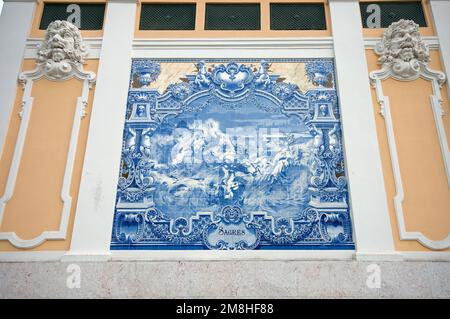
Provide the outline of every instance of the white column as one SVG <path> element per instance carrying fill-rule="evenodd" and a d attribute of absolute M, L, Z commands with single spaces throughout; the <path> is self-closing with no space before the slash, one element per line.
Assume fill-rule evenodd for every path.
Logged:
<path fill-rule="evenodd" d="M 9 124 L 12 110 L 17 91 L 16 89 L 17 81 L 23 58 L 26 41 L 32 22 L 33 14 L 35 6 L 35 0 L 21 0 L 17 1 L 11 0 L 4 0 L 2 11 L 0 17 L 0 111 L 0 156 L 2 152 Z"/>
<path fill-rule="evenodd" d="M 368 258 L 392 254 L 394 249 L 392 231 L 390 222 L 382 168 L 369 81 L 369 74 L 365 54 L 359 3 L 357 0 L 330 0 L 331 25 L 334 41 L 337 81 L 342 116 L 343 134 L 350 196 L 350 200 L 357 250 L 357 257 Z"/>
<path fill-rule="evenodd" d="M 439 39 L 440 52 L 441 54 L 443 65 L 447 78 L 447 84 L 449 94 L 450 92 L 450 82 L 448 78 L 450 75 L 450 0 L 431 0 L 430 2 L 435 29 Z"/>
<path fill-rule="evenodd" d="M 123 130 L 131 65 L 132 43 L 134 32 L 136 5 L 136 0 L 109 0 L 107 6 L 103 38 L 98 71 L 88 138 L 79 195 L 71 244 L 71 249 L 65 257 L 70 260 L 71 256 L 82 256 L 100 258 L 108 258 L 114 212 L 116 191 L 119 171 Z"/>

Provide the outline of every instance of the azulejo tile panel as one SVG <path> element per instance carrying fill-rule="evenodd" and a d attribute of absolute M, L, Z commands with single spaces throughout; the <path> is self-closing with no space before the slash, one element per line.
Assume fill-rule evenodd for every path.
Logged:
<path fill-rule="evenodd" d="M 164 59 L 133 59 L 123 139 L 123 145 L 112 236 L 111 249 L 187 250 L 198 249 L 354 249 L 341 135 L 339 106 L 335 83 L 333 59 L 210 60 Z"/>

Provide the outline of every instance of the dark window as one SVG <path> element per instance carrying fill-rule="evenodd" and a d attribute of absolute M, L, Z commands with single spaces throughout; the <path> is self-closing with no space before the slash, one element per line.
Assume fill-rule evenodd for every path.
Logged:
<path fill-rule="evenodd" d="M 139 29 L 142 30 L 194 30 L 195 28 L 196 4 L 174 4 L 155 3 L 151 4 L 143 4 L 141 8 L 140 24 Z"/>
<path fill-rule="evenodd" d="M 412 20 L 421 27 L 427 27 L 423 10 L 422 3 L 418 1 L 413 2 L 368 2 L 360 3 L 361 14 L 363 26 L 365 28 L 378 28 L 376 27 L 387 28 L 392 23 L 401 19 Z M 377 25 L 375 16 L 379 10 L 379 25 Z"/>
<path fill-rule="evenodd" d="M 45 30 L 52 21 L 59 20 L 67 20 L 78 26 L 80 30 L 100 30 L 103 28 L 103 24 L 105 8 L 105 4 L 101 4 L 61 3 L 45 3 L 39 29 Z M 76 10 L 68 6 L 75 5 L 79 7 Z M 75 16 L 75 20 L 68 19 Z"/>
<path fill-rule="evenodd" d="M 286 3 L 270 3 L 270 24 L 272 30 L 325 30 L 326 28 L 325 10 L 323 4 Z"/>
<path fill-rule="evenodd" d="M 261 26 L 260 19 L 260 4 L 236 4 L 206 4 L 206 13 L 205 30 L 260 30 Z"/>

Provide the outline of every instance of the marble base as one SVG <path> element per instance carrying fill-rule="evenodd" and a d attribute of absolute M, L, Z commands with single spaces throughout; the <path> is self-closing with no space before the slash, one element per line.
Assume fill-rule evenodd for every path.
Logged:
<path fill-rule="evenodd" d="M 89 262 L 14 262 L 0 263 L 0 298 L 450 298 L 450 262 L 384 262 L 376 262 L 381 272 L 381 288 L 368 288 L 366 283 L 368 276 L 367 267 L 375 262 L 352 261 L 182 261 L 153 262 L 131 261 Z M 67 270 L 79 266 L 80 271 L 80 288 L 68 288 L 67 281 L 72 273 Z"/>

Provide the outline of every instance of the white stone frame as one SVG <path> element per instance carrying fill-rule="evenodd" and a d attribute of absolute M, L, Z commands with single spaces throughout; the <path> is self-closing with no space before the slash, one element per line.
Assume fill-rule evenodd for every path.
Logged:
<path fill-rule="evenodd" d="M 90 59 L 98 59 L 100 55 L 101 50 L 102 38 L 96 37 L 90 38 L 83 38 L 83 43 L 86 45 L 87 55 Z M 23 59 L 36 59 L 38 55 L 37 54 L 43 39 L 41 38 L 27 38 L 26 41 L 24 55 Z"/>
<path fill-rule="evenodd" d="M 61 80 L 53 78 L 46 73 L 45 65 L 39 65 L 35 70 L 23 72 L 19 76 L 19 80 L 24 88 L 24 92 L 22 100 L 22 108 L 19 114 L 21 121 L 17 138 L 13 157 L 6 184 L 5 192 L 2 198 L 0 198 L 0 225 L 1 225 L 6 205 L 13 195 L 20 164 L 27 131 L 33 105 L 33 98 L 31 94 L 34 81 L 38 80 L 44 77 L 49 80 L 54 81 L 63 81 L 75 77 L 83 81 L 82 95 L 77 98 L 76 109 L 73 122 L 62 188 L 61 191 L 61 199 L 63 203 L 59 228 L 57 231 L 45 231 L 35 238 L 27 240 L 21 238 L 14 232 L 0 232 L 0 240 L 7 240 L 14 246 L 20 248 L 31 248 L 39 245 L 46 240 L 62 240 L 66 238 L 67 229 L 70 215 L 72 200 L 70 193 L 73 169 L 77 148 L 79 131 L 81 120 L 85 114 L 85 108 L 88 102 L 89 89 L 95 81 L 95 74 L 92 72 L 84 72 L 80 66 L 72 63 L 72 72 Z"/>
<path fill-rule="evenodd" d="M 333 33 L 338 92 L 341 106 L 342 128 L 349 187 L 350 203 L 352 214 L 352 219 L 356 242 L 356 259 L 363 259 L 396 258 L 391 224 L 390 220 L 378 142 L 369 79 L 361 19 L 359 1 L 355 0 L 329 0 L 331 27 Z M 370 174 L 366 167 L 371 167 Z"/>
<path fill-rule="evenodd" d="M 338 89 L 342 103 L 343 97 L 342 91 L 362 90 L 362 97 L 357 100 L 347 100 L 347 114 L 343 114 L 344 144 L 358 143 L 357 128 L 352 121 L 360 115 L 359 101 L 364 101 L 364 112 L 368 112 L 369 123 L 373 112 L 366 105 L 372 106 L 363 46 L 370 47 L 375 39 L 369 38 L 363 40 L 360 21 L 358 0 L 330 0 L 330 9 L 332 16 L 333 37 L 318 38 L 236 39 L 138 39 L 132 40 L 134 32 L 134 19 L 128 20 L 132 25 L 111 26 L 116 17 L 131 14 L 119 8 L 112 8 L 120 5 L 135 8 L 135 0 L 109 0 L 106 15 L 103 41 L 96 38 L 95 58 L 102 54 L 99 69 L 105 78 L 100 81 L 113 77 L 109 67 L 118 61 L 130 63 L 131 57 L 165 58 L 208 57 L 220 58 L 241 57 L 336 57 Z M 110 252 L 109 248 L 112 226 L 113 210 L 104 213 L 100 208 L 113 207 L 114 203 L 109 203 L 111 190 L 115 193 L 118 171 L 108 167 L 99 174 L 94 170 L 100 166 L 94 163 L 96 156 L 102 156 L 103 149 L 98 147 L 102 138 L 101 130 L 106 127 L 115 134 L 123 130 L 122 118 L 114 119 L 110 125 L 90 130 L 88 140 L 91 140 L 91 149 L 86 148 L 86 159 L 90 153 L 91 160 L 85 160 L 74 226 L 71 248 L 62 259 L 67 260 L 119 260 L 123 259 L 136 260 L 180 260 L 277 259 L 281 260 L 304 259 L 349 259 L 354 252 L 350 251 L 331 251 L 269 252 L 251 251 L 249 255 L 240 255 L 233 252 L 212 252 L 206 251 L 144 252 L 140 251 Z M 377 201 L 377 206 L 372 208 L 363 204 L 365 199 L 370 198 L 370 192 L 358 199 L 357 215 L 359 222 L 355 224 L 355 208 L 352 203 L 352 219 L 354 227 L 358 259 L 371 260 L 375 259 L 390 260 L 414 253 L 404 253 L 396 255 L 393 250 L 392 233 L 385 201 Z M 91 128 L 94 124 L 93 118 L 97 117 L 96 125 L 101 123 L 101 117 L 110 115 L 105 104 L 117 97 L 121 100 L 127 101 L 122 74 L 129 74 L 129 66 L 119 66 L 121 81 L 106 81 L 113 86 L 108 90 L 97 90 L 93 108 L 97 109 L 97 100 L 102 111 L 92 115 Z M 380 172 L 379 150 L 373 148 L 372 142 L 376 140 L 376 132 L 371 125 L 365 137 L 370 137 L 372 153 L 366 156 L 376 166 L 376 172 Z M 416 258 L 449 260 L 449 253 L 435 252 L 418 252 Z M 351 190 L 363 185 L 358 182 L 361 165 L 350 165 L 357 170 L 349 181 L 351 201 L 356 199 Z M 0 253 L 0 259 L 25 260 L 34 252 Z M 35 39 L 29 39 L 25 53 L 25 58 L 35 57 L 36 48 Z M 359 80 L 363 75 L 367 82 L 355 80 L 348 81 L 345 74 L 347 66 L 355 69 Z M 359 156 L 365 151 L 352 150 L 350 156 L 348 147 L 345 154 L 360 163 L 365 159 Z M 111 153 L 120 154 L 121 140 L 113 140 L 109 147 L 114 149 Z M 380 213 L 384 219 L 373 227 L 369 217 Z M 377 177 L 376 182 L 377 196 L 384 193 L 384 183 Z M 44 257 L 50 252 L 37 252 L 32 258 L 59 259 L 60 255 L 53 257 Z M 356 51 L 357 61 L 347 55 L 348 51 Z M 104 40 L 108 45 L 102 52 L 99 48 Z M 95 227 L 100 227 L 100 234 L 91 232 Z M 381 242 L 373 239 L 375 235 L 380 237 Z M 117 162 L 111 166 L 118 167 L 119 156 Z M 115 58 L 116 52 L 120 52 L 120 57 Z M 107 186 L 101 183 L 108 179 Z M 429 40 L 438 42 L 433 36 Z M 109 93 L 114 96 L 108 100 Z M 363 208 L 369 207 L 369 213 Z M 107 189 L 106 196 L 102 189 Z M 83 201 L 82 192 L 86 195 Z M 348 50 L 349 46 L 355 50 Z"/>
<path fill-rule="evenodd" d="M 134 32 L 136 9 L 136 0 L 108 0 L 102 39 L 99 64 L 97 74 L 97 81 L 89 127 L 89 133 L 84 160 L 70 249 L 63 259 L 87 259 L 104 260 L 110 257 L 110 243 L 113 219 L 113 213 L 120 161 L 124 120 L 124 108 L 127 98 L 132 53 L 132 43 Z"/>
<path fill-rule="evenodd" d="M 94 227 L 90 230 L 86 227 L 94 218 L 94 203 L 78 202 L 77 217 L 78 221 L 85 218 L 84 225 L 80 224 L 74 228 L 74 233 L 77 228 L 80 233 L 74 234 L 71 249 L 63 258 L 64 261 L 120 260 L 124 259 L 129 260 L 258 260 L 347 260 L 353 258 L 355 251 L 351 250 L 337 251 L 248 251 L 244 252 L 194 251 L 110 251 L 109 247 L 111 238 L 114 202 L 102 204 L 107 199 L 101 195 L 102 202 L 95 203 L 100 207 L 110 206 L 111 210 L 104 215 L 109 214 L 110 221 L 97 225 L 96 229 L 101 227 L 102 231 L 93 236 Z M 157 39 L 153 40 L 139 39 L 133 41 L 131 48 L 131 58 L 229 58 L 312 58 L 316 57 L 331 58 L 335 57 L 332 38 L 323 37 L 321 38 L 295 39 L 255 39 L 246 41 L 238 39 Z M 118 170 L 107 173 L 113 177 L 102 183 L 102 188 L 114 196 L 117 188 Z M 108 129 L 119 132 L 122 136 L 123 126 L 123 118 L 108 122 Z M 96 159 L 92 165 L 100 165 L 102 153 L 101 148 L 92 146 L 92 158 Z M 109 147 L 114 149 L 119 159 L 122 145 L 122 139 L 117 141 L 109 140 Z M 394 254 L 393 250 L 380 248 L 377 252 L 384 254 L 374 258 L 383 258 L 387 255 Z M 93 247 L 91 239 L 101 233 L 107 233 L 103 236 L 103 242 L 99 241 Z M 91 192 L 85 195 L 92 198 L 92 192 L 96 187 L 95 182 L 91 181 L 89 188 Z M 387 242 L 392 236 L 392 231 L 389 223 L 386 228 Z M 97 85 L 94 104 L 102 99 L 98 97 L 100 81 Z M 370 85 L 367 79 L 367 73 L 363 73 L 367 84 L 365 88 L 370 94 Z M 364 249 L 365 253 L 375 253 L 375 250 Z M 128 95 L 128 81 L 126 90 L 120 89 Z M 376 137 L 376 130 L 369 133 Z M 356 235 L 355 244 L 358 245 L 358 235 Z M 352 220 L 354 215 L 353 207 L 351 207 Z M 120 98 L 126 101 L 127 95 Z M 90 129 L 90 136 L 95 133 Z M 118 167 L 119 161 L 113 165 Z M 368 102 L 371 108 L 371 98 Z M 220 42 L 220 49 L 216 48 Z M 382 195 L 385 198 L 384 189 Z M 364 236 L 372 236 L 371 233 Z"/>
<path fill-rule="evenodd" d="M 109 196 L 101 195 L 101 202 L 94 203 L 92 194 L 96 187 L 97 182 L 91 180 L 84 191 L 90 202 L 81 202 L 81 195 L 79 199 L 71 249 L 62 259 L 66 261 L 89 260 L 129 259 L 142 260 L 225 260 L 262 259 L 266 260 L 319 259 L 351 259 L 354 254 L 354 250 L 332 251 L 246 251 L 247 257 L 238 252 L 197 251 L 111 251 L 110 246 L 116 194 L 124 123 L 124 108 L 128 94 L 129 74 L 131 67 L 131 58 L 247 58 L 303 58 L 320 57 L 327 58 L 334 57 L 332 39 L 328 37 L 324 38 L 292 39 L 275 40 L 271 39 L 246 40 L 226 39 L 159 39 L 151 40 L 137 39 L 131 42 L 128 69 L 123 71 L 124 79 L 120 79 L 121 84 L 126 87 L 114 89 L 114 93 L 121 94 L 115 100 L 123 101 L 122 105 L 115 103 L 119 109 L 120 118 L 111 119 L 108 123 L 108 128 L 113 136 L 117 135 L 121 138 L 108 140 L 110 152 L 115 152 L 116 160 L 109 159 L 114 162 L 115 171 L 108 170 L 109 178 L 102 183 L 103 190 Z M 95 229 L 102 229 L 96 234 L 91 234 L 94 230 L 92 223 L 96 214 L 94 204 L 100 207 L 111 207 L 108 211 L 102 212 L 109 220 L 95 225 Z M 92 166 L 102 165 L 100 158 L 105 155 L 99 146 L 92 145 Z M 99 96 L 100 92 L 101 80 L 99 80 L 96 89 L 94 100 L 94 113 L 100 109 L 95 105 L 105 97 Z M 89 140 L 98 130 L 98 125 L 96 130 L 90 130 Z M 96 114 L 100 117 L 111 116 L 111 110 L 106 114 Z M 97 240 L 96 244 L 92 246 L 92 239 L 95 235 Z M 104 93 L 110 95 L 112 90 L 108 88 Z M 101 68 L 99 67 L 98 77 L 101 78 Z M 103 48 L 107 40 L 103 39 Z M 220 51 L 216 45 L 220 42 Z M 90 124 L 94 126 L 93 117 Z M 84 170 L 88 167 L 85 161 Z M 98 238 L 102 233 L 102 239 Z"/>
<path fill-rule="evenodd" d="M 378 146 L 362 32 L 358 0 L 334 0 L 330 1 L 333 37 L 304 38 L 212 39 L 133 39 L 134 27 L 135 5 L 134 0 L 109 0 L 98 73 L 99 79 L 96 90 L 88 140 L 72 239 L 71 248 L 62 260 L 104 260 L 126 258 L 152 260 L 178 260 L 281 259 L 285 260 L 302 259 L 349 259 L 355 251 L 284 251 L 280 252 L 266 251 L 255 251 L 243 256 L 235 252 L 199 251 L 110 251 L 114 205 L 122 140 L 124 106 L 127 98 L 131 58 L 298 58 L 335 57 L 339 97 L 341 101 L 343 136 L 349 179 L 351 210 L 357 253 L 366 258 L 396 258 L 393 242 Z M 376 169 L 367 181 L 367 162 Z M 362 92 L 356 101 L 353 95 L 355 89 Z M 353 47 L 354 55 L 348 55 L 348 47 Z M 107 158 L 110 163 L 102 163 L 101 158 Z M 361 149 L 359 145 L 363 138 L 365 146 Z M 364 135 L 360 132 L 362 127 L 366 128 Z M 110 68 L 114 68 L 114 76 L 111 75 Z"/>
<path fill-rule="evenodd" d="M 389 98 L 383 94 L 382 81 L 391 77 L 400 81 L 413 81 L 419 78 L 422 78 L 432 83 L 433 94 L 430 99 L 441 149 L 442 156 L 446 172 L 449 186 L 450 186 L 450 155 L 444 125 L 442 118 L 444 114 L 442 107 L 442 98 L 440 93 L 440 89 L 445 81 L 445 76 L 442 72 L 430 70 L 426 64 L 420 62 L 420 71 L 415 75 L 408 78 L 397 76 L 389 65 L 383 65 L 382 69 L 370 73 L 370 77 L 372 84 L 376 91 L 377 100 L 381 107 L 380 113 L 385 120 L 390 155 L 394 178 L 396 194 L 394 198 L 394 204 L 399 234 L 401 240 L 416 240 L 426 247 L 435 250 L 442 250 L 450 247 L 450 232 L 445 239 L 438 241 L 432 240 L 428 238 L 420 232 L 408 232 L 406 228 L 402 205 L 404 198 L 404 193 L 394 131 L 393 123 L 391 115 Z"/>

